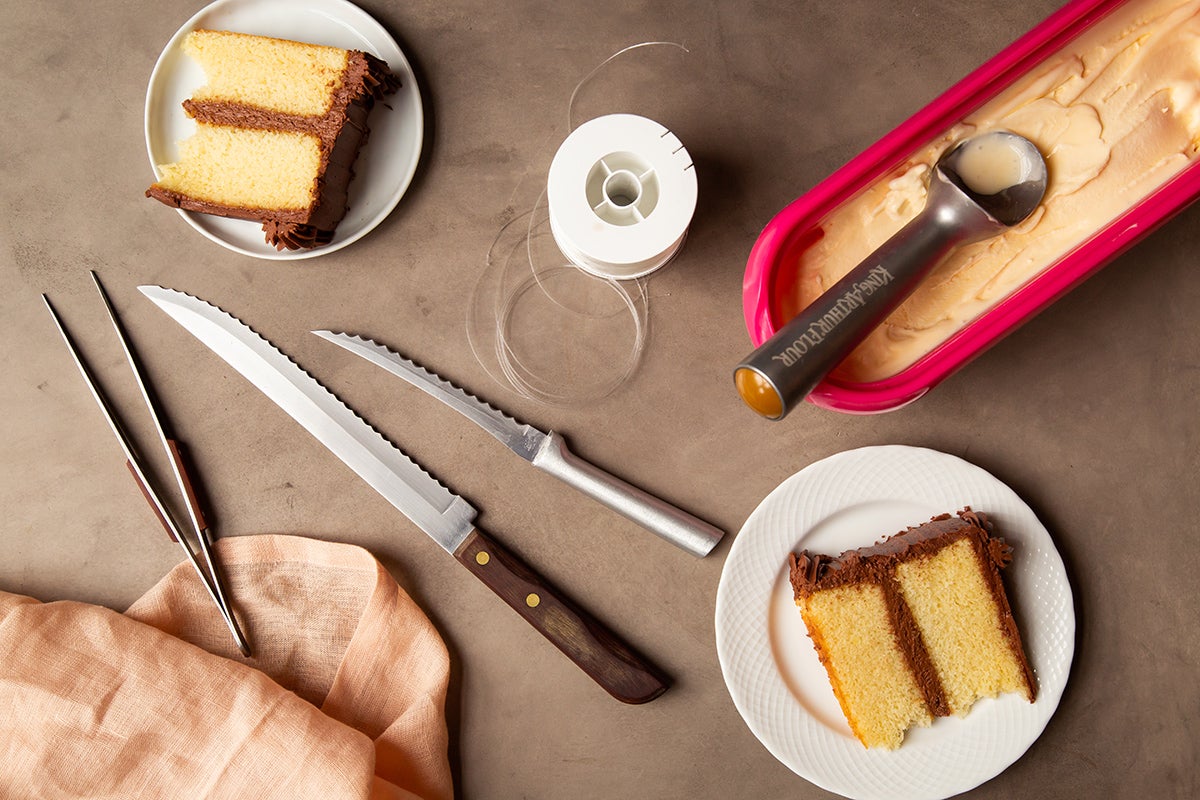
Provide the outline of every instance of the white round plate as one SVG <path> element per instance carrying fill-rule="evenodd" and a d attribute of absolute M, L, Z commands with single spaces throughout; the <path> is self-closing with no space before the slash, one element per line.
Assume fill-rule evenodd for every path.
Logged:
<path fill-rule="evenodd" d="M 856 800 L 904 798 L 938 799 L 964 792 L 1004 771 L 1038 738 L 1060 701 L 1073 657 L 1075 621 L 1071 591 L 1061 559 L 1045 527 L 1013 491 L 984 470 L 953 456 L 927 449 L 883 445 L 848 451 L 808 466 L 779 485 L 750 516 L 731 547 L 718 588 L 715 619 L 716 641 L 723 674 L 734 703 L 751 730 L 775 757 L 799 775 L 825 789 Z M 978 701 L 966 717 L 939 718 L 930 727 L 910 729 L 902 746 L 894 751 L 866 750 L 850 732 L 795 605 L 786 564 L 788 553 L 804 550 L 836 555 L 967 505 L 986 514 L 1014 551 L 1013 563 L 1004 571 L 1010 601 L 1037 681 L 1037 699 L 1032 705 L 1016 694 Z"/>
<path fill-rule="evenodd" d="M 422 146 L 424 121 L 421 99 L 410 64 L 394 39 L 377 21 L 347 0 L 217 0 L 194 15 L 168 42 L 154 67 L 148 88 L 145 112 L 145 132 L 149 157 L 157 178 L 158 165 L 177 161 L 177 143 L 193 134 L 196 125 L 183 111 L 181 103 L 206 81 L 200 66 L 181 51 L 182 40 L 190 31 L 200 28 L 248 33 L 364 51 L 384 60 L 402 84 L 398 91 L 377 104 L 370 117 L 370 136 L 355 162 L 355 178 L 350 185 L 349 211 L 338 226 L 331 244 L 307 250 L 279 251 L 266 243 L 260 223 L 179 210 L 180 215 L 204 236 L 233 251 L 258 258 L 284 260 L 311 258 L 339 250 L 370 232 L 396 207 L 415 174 Z"/>

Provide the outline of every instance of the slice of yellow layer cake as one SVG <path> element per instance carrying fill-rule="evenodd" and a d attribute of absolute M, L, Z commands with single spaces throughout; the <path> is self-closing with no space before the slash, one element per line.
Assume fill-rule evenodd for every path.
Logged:
<path fill-rule="evenodd" d="M 381 60 L 363 52 L 225 31 L 196 30 L 185 38 L 182 50 L 200 64 L 208 82 L 182 104 L 187 114 L 198 122 L 196 134 L 179 144 L 179 160 L 159 166 L 160 178 L 145 194 L 166 204 L 191 211 L 262 222 L 269 243 L 280 249 L 308 248 L 328 243 L 346 211 L 353 164 L 368 133 L 367 117 L 376 101 L 398 88 L 399 83 Z"/>
<path fill-rule="evenodd" d="M 1016 692 L 1032 703 L 1037 690 L 999 572 L 1012 558 L 1011 548 L 991 534 L 987 518 L 967 508 L 956 517 L 946 514 L 865 548 L 848 551 L 836 557 L 802 552 L 789 558 L 791 580 L 800 613 L 852 732 L 866 747 L 898 748 L 908 728 L 929 725 L 935 716 L 965 715 L 977 699 Z"/>

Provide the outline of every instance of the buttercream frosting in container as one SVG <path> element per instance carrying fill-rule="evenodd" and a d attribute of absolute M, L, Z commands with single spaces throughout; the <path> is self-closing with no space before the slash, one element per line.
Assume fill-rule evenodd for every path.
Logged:
<path fill-rule="evenodd" d="M 758 345 L 922 211 L 931 167 L 946 149 L 967 136 L 1001 128 L 1033 140 L 1048 162 L 1049 180 L 1043 204 L 1030 218 L 1003 234 L 956 250 L 812 393 L 810 401 L 839 410 L 862 413 L 889 410 L 910 402 L 1187 204 L 1200 189 L 1200 73 L 1200 0 L 1094 0 L 1071 3 L 778 215 L 759 237 L 747 267 L 744 301 L 750 336 Z"/>

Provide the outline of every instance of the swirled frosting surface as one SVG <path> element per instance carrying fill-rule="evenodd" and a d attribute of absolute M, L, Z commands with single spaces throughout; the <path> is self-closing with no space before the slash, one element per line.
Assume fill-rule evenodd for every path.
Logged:
<path fill-rule="evenodd" d="M 803 308 L 911 220 L 924 208 L 927 182 L 933 164 L 950 145 L 970 135 L 994 129 L 1007 129 L 1032 140 L 1047 159 L 1049 182 L 1043 204 L 1030 218 L 999 236 L 954 251 L 835 371 L 835 377 L 856 382 L 880 381 L 905 369 L 1032 279 L 1133 205 L 1154 192 L 1196 159 L 1200 146 L 1200 0 L 1133 0 L 1120 7 L 891 172 L 831 213 L 822 223 L 823 238 L 801 255 L 794 307 Z"/>

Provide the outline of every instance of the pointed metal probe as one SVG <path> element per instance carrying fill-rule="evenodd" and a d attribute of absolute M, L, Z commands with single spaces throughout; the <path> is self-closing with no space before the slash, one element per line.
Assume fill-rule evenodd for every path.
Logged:
<path fill-rule="evenodd" d="M 246 656 L 250 656 L 250 648 L 227 601 L 219 574 L 214 568 L 211 579 L 201 565 L 170 510 L 163 501 L 161 492 L 155 486 L 111 405 L 103 393 L 47 296 L 43 293 L 42 298 L 77 367 L 125 454 L 128 467 L 139 487 L 172 539 L 179 543 L 229 628 L 239 650 Z M 193 495 L 185 478 L 181 477 L 177 449 L 165 444 L 188 502 L 190 513 L 197 513 L 192 509 Z M 197 533 L 211 570 L 213 565 L 203 533 Z M 155 409 L 151 404 L 151 412 L 159 429 L 160 436 L 166 437 Z M 118 326 L 118 331 L 127 355 L 132 359 L 125 337 Z M 145 397 L 145 388 L 138 369 L 133 367 Z M 116 324 L 116 319 L 109 305 L 109 312 Z M 97 279 L 97 286 L 104 295 Z"/>
<path fill-rule="evenodd" d="M 230 619 L 235 619 L 228 599 L 224 581 L 212 552 L 213 540 L 211 530 L 199 504 L 194 482 L 188 473 L 179 441 L 168 432 L 167 419 L 160 409 L 126 333 L 96 273 L 89 271 L 123 349 L 140 391 L 149 411 L 161 444 L 168 455 L 173 473 L 186 505 L 202 553 L 208 567 L 219 603 Z M 244 642 L 239 640 L 239 647 L 245 656 L 249 654 Z"/>

